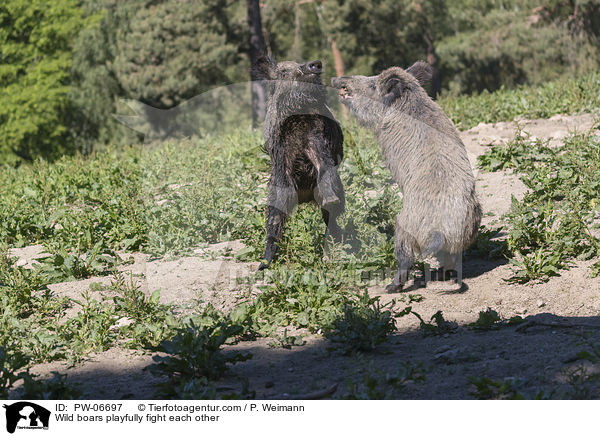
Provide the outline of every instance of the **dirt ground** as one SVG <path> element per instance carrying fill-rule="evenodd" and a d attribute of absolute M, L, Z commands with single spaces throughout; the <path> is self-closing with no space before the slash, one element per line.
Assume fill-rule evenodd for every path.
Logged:
<path fill-rule="evenodd" d="M 439 336 L 426 336 L 418 329 L 419 321 L 411 315 L 398 319 L 398 330 L 380 352 L 356 357 L 347 357 L 320 336 L 306 336 L 306 345 L 289 349 L 269 347 L 270 339 L 243 342 L 230 348 L 252 352 L 253 359 L 235 365 L 220 386 L 225 390 L 236 384 L 239 377 L 245 377 L 258 399 L 300 398 L 324 390 L 331 392 L 336 385 L 335 397 L 348 393 L 350 377 L 359 378 L 366 372 L 395 373 L 404 363 L 419 368 L 425 377 L 424 381 L 411 382 L 394 396 L 403 399 L 469 399 L 473 390 L 468 377 L 488 377 L 495 380 L 520 380 L 521 390 L 533 395 L 538 389 L 560 393 L 573 391 L 573 371 L 585 367 L 589 373 L 600 369 L 575 357 L 586 345 L 600 340 L 600 278 L 590 278 L 590 262 L 577 262 L 575 266 L 545 283 L 519 285 L 504 282 L 511 274 L 511 266 L 504 261 L 467 257 L 463 264 L 464 286 L 459 290 L 433 286 L 413 290 L 424 298 L 411 306 L 426 320 L 441 309 L 446 320 L 455 321 L 459 326 L 454 332 Z M 243 247 L 241 243 L 233 241 L 197 250 L 195 256 L 171 261 L 149 260 L 143 255 L 134 254 L 134 264 L 124 267 L 136 274 L 145 292 L 161 289 L 161 302 L 183 305 L 200 300 L 227 311 L 243 297 L 233 290 L 236 278 L 252 274 L 258 264 L 236 262 L 231 255 Z M 37 365 L 31 371 L 42 376 L 56 370 L 68 374 L 68 381 L 80 383 L 86 397 L 93 399 L 152 398 L 157 379 L 142 368 L 152 363 L 152 354 L 115 349 L 94 355 L 74 368 L 60 362 Z M 505 172 L 477 173 L 478 189 L 485 215 L 483 224 L 490 226 L 499 223 L 510 205 L 511 195 L 521 198 L 526 189 L 515 175 Z M 558 115 L 546 120 L 522 120 L 518 122 L 523 130 L 538 138 L 552 138 L 551 143 L 555 143 L 572 131 L 586 131 L 594 124 L 592 115 L 566 116 Z M 486 144 L 505 142 L 513 138 L 516 130 L 516 122 L 481 124 L 461 134 L 473 163 L 486 149 Z M 520 315 L 528 322 L 519 326 L 506 326 L 490 331 L 477 331 L 468 327 L 488 306 L 505 318 Z M 110 277 L 50 285 L 54 294 L 77 298 L 93 282 L 108 283 Z M 40 255 L 41 248 L 36 246 L 12 250 L 22 266 L 30 263 Z M 371 295 L 380 295 L 383 303 L 399 296 L 384 293 L 383 285 L 370 287 Z M 597 385 L 588 396 L 600 398 Z"/>

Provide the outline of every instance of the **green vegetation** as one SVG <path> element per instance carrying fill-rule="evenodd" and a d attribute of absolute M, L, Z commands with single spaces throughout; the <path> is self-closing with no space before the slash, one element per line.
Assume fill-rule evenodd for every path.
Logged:
<path fill-rule="evenodd" d="M 487 330 L 499 327 L 499 323 L 501 319 L 497 312 L 490 308 L 488 308 L 484 311 L 480 311 L 477 320 L 471 324 L 472 327 L 479 330 Z"/>
<path fill-rule="evenodd" d="M 343 305 L 341 309 L 342 314 L 334 320 L 332 327 L 325 330 L 325 336 L 333 342 L 341 342 L 347 347 L 347 351 L 371 351 L 386 340 L 388 335 L 396 330 L 394 316 L 401 316 L 406 313 L 394 313 L 393 309 L 395 300 L 381 307 L 378 297 L 371 298 L 366 291 L 350 304 Z"/>
<path fill-rule="evenodd" d="M 448 25 L 453 29 L 444 35 L 437 45 L 443 84 L 452 94 L 480 92 L 484 90 L 492 91 L 504 86 L 510 88 L 523 83 L 538 86 L 561 77 L 571 77 L 596 71 L 599 52 L 599 35 L 598 19 L 600 8 L 599 2 L 514 0 L 498 2 L 492 0 L 484 1 L 448 1 L 448 9 L 452 22 Z"/>
<path fill-rule="evenodd" d="M 117 346 L 166 352 L 153 369 L 172 378 L 161 390 L 163 397 L 223 397 L 214 392 L 214 382 L 237 358 L 231 358 L 221 350 L 225 341 L 272 337 L 276 346 L 303 345 L 302 333 L 322 333 L 348 352 L 374 350 L 395 330 L 395 317 L 406 314 L 365 295 L 363 280 L 384 280 L 375 274 L 394 265 L 391 222 L 401 203 L 380 160 L 378 148 L 365 131 L 354 126 L 347 130 L 347 157 L 341 170 L 347 183 L 348 207 L 361 212 L 346 215 L 343 224 L 349 237 L 344 249 L 323 240 L 324 226 L 317 208 L 302 205 L 289 223 L 279 260 L 259 278 L 264 281 L 260 295 L 242 302 L 228 315 L 199 305 L 185 308 L 160 304 L 158 291 L 149 297 L 140 290 L 136 277 L 116 272 L 130 261 L 118 250 L 140 250 L 154 257 L 174 257 L 190 253 L 194 247 L 231 239 L 242 239 L 247 246 L 237 259 L 258 260 L 262 254 L 268 158 L 262 149 L 260 133 L 239 131 L 225 136 L 166 143 L 160 148 L 129 147 L 122 150 L 112 148 L 86 156 L 63 157 L 53 164 L 41 162 L 1 171 L 0 232 L 6 242 L 0 258 L 0 310 L 5 336 L 0 336 L 0 346 L 7 351 L 5 391 L 28 374 L 21 369 L 35 363 L 64 359 L 77 362 L 90 353 Z M 47 288 L 50 283 L 114 274 L 110 285 L 93 284 L 76 300 L 56 298 Z M 32 268 L 16 265 L 7 248 L 42 243 L 46 254 Z M 301 333 L 288 336 L 286 328 L 300 329 Z M 70 307 L 77 313 L 64 317 Z M 251 284 L 239 282 L 240 290 Z"/>
<path fill-rule="evenodd" d="M 398 370 L 391 372 L 386 372 L 373 368 L 372 364 L 367 365 L 366 368 L 360 370 L 358 376 L 351 377 L 348 386 L 348 392 L 338 397 L 339 399 L 354 400 L 375 400 L 396 399 L 399 392 L 405 389 L 408 383 L 423 381 L 425 378 L 421 366 L 404 363 L 400 365 Z"/>
<path fill-rule="evenodd" d="M 521 400 L 527 399 L 546 400 L 555 399 L 555 391 L 548 392 L 538 389 L 534 394 L 530 394 L 526 389 L 526 381 L 515 377 L 508 377 L 502 380 L 496 380 L 485 377 L 478 378 L 476 377 L 469 377 L 470 384 L 475 388 L 471 395 L 477 399 Z"/>
<path fill-rule="evenodd" d="M 203 312 L 185 320 L 181 327 L 177 327 L 172 338 L 161 343 L 159 349 L 168 355 L 163 357 L 156 355 L 153 359 L 156 363 L 147 368 L 158 375 L 166 375 L 169 379 L 160 386 L 160 396 L 167 398 L 179 397 L 188 398 L 187 394 L 194 394 L 203 393 L 199 398 L 205 398 L 206 393 L 212 392 L 210 381 L 217 379 L 223 375 L 228 369 L 227 364 L 232 364 L 252 358 L 250 354 L 230 351 L 226 354 L 222 352 L 221 347 L 226 343 L 242 333 L 244 329 L 241 325 L 232 324 L 230 320 L 224 317 L 208 305 Z"/>
<path fill-rule="evenodd" d="M 72 150 L 66 119 L 69 108 L 69 69 L 71 64 L 70 49 L 71 41 L 84 26 L 83 12 L 79 9 L 77 0 L 61 0 L 51 3 L 41 0 L 25 2 L 20 0 L 6 0 L 0 7 L 0 102 L 0 162 L 12 164 L 21 159 L 30 160 L 38 156 L 54 158 Z"/>
<path fill-rule="evenodd" d="M 168 1 L 158 2 L 155 6 L 139 8 L 131 18 L 125 32 L 117 35 L 114 69 L 115 74 L 126 95 L 132 98 L 161 109 L 171 108 L 197 95 L 200 90 L 226 83 L 229 79 L 226 66 L 234 65 L 237 60 L 237 47 L 231 43 L 228 36 L 229 18 L 227 12 L 228 2 L 223 0 L 212 0 L 203 2 L 187 1 Z"/>
<path fill-rule="evenodd" d="M 223 345 L 260 336 L 273 338 L 272 347 L 302 346 L 306 333 L 322 334 L 345 353 L 378 351 L 395 328 L 396 318 L 412 313 L 421 319 L 423 332 L 438 335 L 454 332 L 457 324 L 445 320 L 440 310 L 426 323 L 409 305 L 420 297 L 416 296 L 385 305 L 364 293 L 367 282 L 386 283 L 380 272 L 396 267 L 393 252 L 393 218 L 402 205 L 381 161 L 373 136 L 351 123 L 344 129 L 346 158 L 340 170 L 346 188 L 349 213 L 341 219 L 346 235 L 343 248 L 323 239 L 324 226 L 316 207 L 302 205 L 291 218 L 281 246 L 281 255 L 271 269 L 252 278 L 260 281 L 258 296 L 249 291 L 255 282 L 240 281 L 238 288 L 249 292 L 230 313 L 222 313 L 199 304 L 184 308 L 159 304 L 159 291 L 148 297 L 140 288 L 135 276 L 115 272 L 130 261 L 120 250 L 144 252 L 155 258 L 170 258 L 188 254 L 197 246 L 239 238 L 248 246 L 235 257 L 242 261 L 259 261 L 263 249 L 264 215 L 268 162 L 259 132 L 235 131 L 227 135 L 165 142 L 159 147 L 111 147 L 88 156 L 62 157 L 53 163 L 41 162 L 0 171 L 0 234 L 5 242 L 0 253 L 0 347 L 3 353 L 2 396 L 18 382 L 33 396 L 62 392 L 76 398 L 78 390 L 62 378 L 50 382 L 37 379 L 26 370 L 31 364 L 66 359 L 76 362 L 91 353 L 117 346 L 166 352 L 152 369 L 170 379 L 159 394 L 167 398 L 225 398 L 216 388 L 219 377 L 242 357 L 223 352 Z M 516 200 L 503 228 L 483 228 L 470 255 L 509 258 L 516 267 L 514 281 L 543 280 L 567 267 L 573 258 L 598 258 L 598 241 L 592 232 L 598 207 L 599 154 L 598 139 L 592 131 L 569 136 L 563 145 L 551 147 L 520 132 L 505 146 L 494 146 L 479 159 L 484 170 L 516 170 L 531 191 L 520 201 Z M 55 297 L 47 288 L 51 283 L 117 273 L 108 286 L 92 285 L 78 301 Z M 7 248 L 42 243 L 47 253 L 32 269 L 16 265 Z M 360 398 L 380 395 L 374 376 L 353 387 L 350 395 Z M 521 320 L 501 320 L 494 311 L 483 312 L 473 328 L 487 329 Z M 242 379 L 232 398 L 251 397 Z M 501 230 L 508 233 L 508 239 L 498 238 Z M 64 317 L 70 307 L 78 313 Z M 515 114 L 508 108 L 505 117 Z"/>
<path fill-rule="evenodd" d="M 520 174 L 522 180 L 529 190 L 521 201 L 513 198 L 508 220 L 507 250 L 516 269 L 511 281 L 523 283 L 533 280 L 547 280 L 552 276 L 559 275 L 561 269 L 567 268 L 575 259 L 588 260 L 600 256 L 600 240 L 594 230 L 598 228 L 597 219 L 600 212 L 600 140 L 594 128 L 588 132 L 571 134 L 561 145 L 553 147 L 518 131 L 513 141 L 505 146 L 494 146 L 479 158 L 480 167 L 492 171 L 511 168 Z"/>
<path fill-rule="evenodd" d="M 323 221 L 316 207 L 301 205 L 289 221 L 278 258 L 271 269 L 236 283 L 240 300 L 225 314 L 201 301 L 181 305 L 160 303 L 160 290 L 148 296 L 140 285 L 142 277 L 121 272 L 130 261 L 127 253 L 139 251 L 154 259 L 175 259 L 208 244 L 239 239 L 247 246 L 235 255 L 236 261 L 259 261 L 264 247 L 264 214 L 269 162 L 260 132 L 245 128 L 247 101 L 237 97 L 244 87 L 215 90 L 199 104 L 184 137 L 140 145 L 142 138 L 113 119 L 121 98 L 135 99 L 159 109 L 133 105 L 142 121 L 155 121 L 160 135 L 174 127 L 152 119 L 189 99 L 219 85 L 247 81 L 249 66 L 244 2 L 159 0 L 26 2 L 10 0 L 0 6 L 0 284 L 0 399 L 12 392 L 31 399 L 78 398 L 82 393 L 61 374 L 43 380 L 30 370 L 33 364 L 56 361 L 79 362 L 94 353 L 117 347 L 160 353 L 149 370 L 166 378 L 158 393 L 165 398 L 252 398 L 246 382 L 227 394 L 216 388 L 231 367 L 251 356 L 227 350 L 227 345 L 263 337 L 274 347 L 303 346 L 307 334 L 321 335 L 331 343 L 327 351 L 354 355 L 383 351 L 399 317 L 414 313 L 424 333 L 443 336 L 457 330 L 457 323 L 445 320 L 441 309 L 427 321 L 411 309 L 420 296 L 410 296 L 385 304 L 365 292 L 369 283 L 385 284 L 395 266 L 393 250 L 394 217 L 403 204 L 371 134 L 351 122 L 344 122 L 345 160 L 340 168 L 349 210 L 340 220 L 346 234 L 342 246 L 324 239 Z M 327 77 L 334 75 L 334 47 L 339 48 L 347 74 L 372 74 L 392 65 L 406 66 L 416 60 L 437 55 L 442 87 L 441 105 L 461 130 L 483 123 L 552 116 L 561 113 L 597 112 L 600 107 L 598 1 L 574 2 L 515 0 L 475 2 L 470 0 L 303 2 L 268 0 L 261 4 L 267 49 L 278 59 L 324 59 Z M 592 277 L 600 274 L 598 223 L 600 211 L 600 140 L 596 131 L 572 133 L 560 146 L 551 146 L 520 131 L 508 145 L 492 146 L 478 161 L 485 171 L 515 171 L 530 191 L 521 200 L 513 199 L 511 211 L 497 227 L 482 228 L 470 256 L 509 259 L 515 270 L 510 282 L 521 283 L 548 280 L 579 260 L 590 261 Z M 422 380 L 421 370 L 406 364 L 390 374 L 369 369 L 353 378 L 345 398 L 394 398 L 408 382 Z M 519 380 L 472 379 L 476 398 L 547 398 L 554 394 L 528 394 Z M 93 283 L 77 299 L 61 298 L 49 290 L 54 283 L 112 275 L 110 284 Z M 524 321 L 519 316 L 506 320 L 489 308 L 470 327 L 484 331 Z M 8 250 L 41 243 L 46 253 L 32 265 L 20 265 Z M 591 375 L 576 369 L 568 374 L 576 398 L 590 398 Z M 578 357 L 597 361 L 597 347 Z M 237 126 L 215 135 L 217 123 Z"/>
<path fill-rule="evenodd" d="M 430 322 L 424 321 L 422 317 L 417 313 L 413 312 L 414 315 L 419 319 L 420 323 L 420 328 L 425 335 L 442 335 L 454 332 L 458 327 L 458 323 L 444 319 L 441 309 L 431 316 Z"/>
<path fill-rule="evenodd" d="M 548 118 L 556 114 L 573 114 L 583 112 L 597 112 L 600 105 L 600 74 L 594 73 L 574 78 L 562 78 L 535 86 L 527 85 L 520 86 L 515 89 L 501 88 L 493 92 L 484 91 L 478 95 L 466 96 L 446 96 L 441 98 L 439 102 L 459 129 L 468 129 L 480 123 L 490 123 L 513 120 L 519 116 L 527 119 Z"/>

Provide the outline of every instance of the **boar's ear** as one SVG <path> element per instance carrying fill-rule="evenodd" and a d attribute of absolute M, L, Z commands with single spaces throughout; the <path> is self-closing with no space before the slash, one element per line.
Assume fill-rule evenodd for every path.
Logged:
<path fill-rule="evenodd" d="M 406 71 L 417 79 L 421 86 L 424 86 L 430 82 L 433 76 L 433 70 L 431 66 L 427 63 L 422 61 L 418 61 L 406 69 Z"/>
<path fill-rule="evenodd" d="M 404 89 L 404 84 L 402 80 L 399 75 L 395 74 L 387 74 L 380 79 L 379 88 L 380 93 L 382 97 L 382 102 L 384 106 L 388 106 L 392 104 L 395 100 L 401 96 Z"/>
<path fill-rule="evenodd" d="M 269 56 L 263 53 L 261 53 L 252 67 L 252 75 L 255 80 L 273 80 L 277 79 L 276 72 L 277 63 Z"/>

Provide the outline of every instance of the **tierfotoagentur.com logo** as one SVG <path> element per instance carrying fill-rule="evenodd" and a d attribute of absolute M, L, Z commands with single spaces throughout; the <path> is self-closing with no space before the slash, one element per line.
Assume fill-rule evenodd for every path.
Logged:
<path fill-rule="evenodd" d="M 14 433 L 16 429 L 25 429 L 29 430 L 36 429 L 48 429 L 51 412 L 43 407 L 31 402 L 22 401 L 8 405 L 4 405 L 6 417 L 6 428 L 9 433 Z"/>

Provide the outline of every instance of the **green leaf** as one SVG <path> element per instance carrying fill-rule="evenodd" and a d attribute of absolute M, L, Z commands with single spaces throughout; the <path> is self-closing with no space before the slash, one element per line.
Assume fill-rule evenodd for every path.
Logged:
<path fill-rule="evenodd" d="M 297 324 L 302 327 L 308 326 L 309 322 L 309 317 L 308 313 L 304 312 L 301 312 L 297 314 L 296 319 Z"/>

